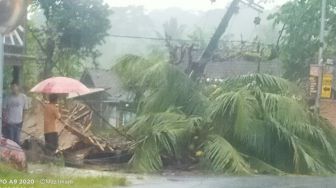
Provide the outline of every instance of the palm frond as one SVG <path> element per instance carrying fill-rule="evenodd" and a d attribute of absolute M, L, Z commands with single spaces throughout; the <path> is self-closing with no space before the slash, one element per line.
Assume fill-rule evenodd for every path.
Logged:
<path fill-rule="evenodd" d="M 163 112 L 172 107 L 179 108 L 187 114 L 190 115 L 203 115 L 207 98 L 203 96 L 200 89 L 197 84 L 175 66 L 164 62 L 157 58 L 147 58 L 147 59 L 132 55 L 129 55 L 124 57 L 113 67 L 118 73 L 122 79 L 122 81 L 126 88 L 138 94 L 140 103 L 139 104 L 139 110 L 142 114 L 154 112 Z"/>
<path fill-rule="evenodd" d="M 156 145 L 155 141 L 153 137 L 145 137 L 141 142 L 137 144 L 134 150 L 134 153 L 130 161 L 131 165 L 137 170 L 141 172 L 154 172 L 160 170 L 163 166 L 160 154 L 161 150 L 157 144 Z"/>
<path fill-rule="evenodd" d="M 270 125 L 273 125 L 277 132 L 279 138 L 284 140 L 289 144 L 293 151 L 293 157 L 294 167 L 297 173 L 298 172 L 302 172 L 314 174 L 325 174 L 328 172 L 330 172 L 319 159 L 319 157 L 312 152 L 307 149 L 307 145 L 310 143 L 305 143 L 305 140 L 301 139 L 294 133 L 286 129 L 286 127 L 282 126 L 278 121 L 270 117 L 269 119 L 271 123 Z M 319 150 L 319 148 L 315 148 L 312 150 Z"/>
<path fill-rule="evenodd" d="M 209 162 L 213 170 L 219 172 L 225 172 L 237 174 L 250 174 L 251 170 L 249 166 L 243 158 L 238 151 L 236 151 L 232 145 L 226 140 L 222 137 L 218 135 L 209 135 L 207 140 L 204 144 L 205 160 Z"/>
<path fill-rule="evenodd" d="M 221 94 L 218 93 L 216 98 L 212 99 L 212 104 L 209 108 L 212 125 L 214 132 L 223 136 L 239 145 L 242 145 L 249 150 L 253 150 L 258 153 L 262 155 L 269 155 L 270 142 L 269 137 L 270 132 L 268 128 L 264 124 L 261 118 L 261 109 L 257 100 L 251 91 L 250 92 L 246 87 L 236 92 L 225 92 Z"/>
<path fill-rule="evenodd" d="M 157 112 L 167 111 L 166 110 L 171 107 L 180 107 L 182 111 L 189 115 L 199 115 L 204 114 L 206 99 L 202 94 L 199 89 L 196 83 L 189 79 L 184 73 L 180 71 L 177 67 L 167 63 L 158 63 L 158 64 L 151 66 L 147 71 L 142 80 L 142 88 L 147 88 L 146 94 L 143 98 L 141 108 L 142 113 Z"/>
<path fill-rule="evenodd" d="M 154 58 L 152 59 L 147 59 L 140 56 L 135 55 L 131 54 L 127 54 L 129 55 L 125 55 L 118 59 L 116 64 L 112 67 L 112 70 L 116 71 L 122 82 L 124 87 L 129 90 L 135 92 L 137 92 L 137 90 L 141 90 L 141 81 L 147 69 L 158 62 L 159 60 Z"/>
<path fill-rule="evenodd" d="M 289 97 L 270 93 L 261 93 L 262 96 L 258 96 L 262 101 L 262 105 L 266 112 L 289 130 L 298 136 L 303 139 L 313 140 L 321 144 L 322 147 L 327 151 L 329 155 L 334 156 L 335 152 L 332 147 L 325 133 L 321 127 L 316 126 L 311 123 L 310 113 L 307 107 L 305 109 L 305 104 L 301 103 L 294 98 Z"/>
<path fill-rule="evenodd" d="M 268 76 L 264 77 L 258 77 L 252 76 L 252 78 L 258 80 L 259 84 L 255 84 L 251 87 L 246 84 L 245 79 L 249 78 L 243 77 L 242 81 L 238 81 L 238 85 L 243 82 L 242 86 L 237 88 L 232 91 L 228 91 L 222 87 L 216 89 L 211 96 L 210 116 L 212 120 L 213 131 L 228 139 L 239 151 L 247 152 L 252 156 L 263 157 L 268 163 L 277 160 L 281 160 L 281 158 L 274 159 L 276 152 L 284 153 L 283 163 L 278 161 L 279 165 L 290 165 L 286 159 L 293 159 L 294 168 L 301 172 L 305 172 L 321 174 L 329 170 L 333 172 L 333 168 L 325 168 L 331 164 L 335 155 L 335 150 L 331 143 L 330 138 L 320 126 L 316 126 L 312 120 L 310 113 L 306 104 L 295 96 L 281 91 L 284 87 L 283 80 L 277 81 L 272 78 L 267 81 Z M 271 146 L 272 143 L 280 148 L 275 148 Z M 327 157 L 329 161 L 323 159 Z M 322 152 L 324 156 L 319 155 Z"/>
<path fill-rule="evenodd" d="M 250 165 L 253 170 L 255 170 L 255 173 L 262 174 L 283 175 L 287 174 L 281 170 L 262 160 L 252 156 L 243 154 L 242 155 Z"/>
<path fill-rule="evenodd" d="M 131 126 L 128 132 L 131 135 L 136 139 L 136 143 L 134 147 L 134 155 L 131 162 L 136 168 L 142 171 L 154 171 L 158 170 L 162 168 L 162 164 L 161 155 L 163 154 L 174 157 L 179 155 L 179 152 L 183 150 L 179 148 L 185 140 L 189 139 L 193 128 L 196 123 L 200 120 L 196 117 L 189 118 L 184 115 L 171 112 L 162 112 L 164 113 L 159 113 L 143 115 L 137 118 L 130 126 Z"/>
<path fill-rule="evenodd" d="M 123 58 L 113 69 L 118 72 L 126 88 L 136 93 L 138 97 L 138 116 L 134 122 L 130 124 L 128 132 L 135 140 L 134 155 L 130 163 L 141 171 L 155 171 L 161 169 L 163 165 L 161 156 L 175 158 L 182 155 L 188 144 L 192 142 L 193 134 L 200 130 L 204 134 L 196 147 L 204 149 L 204 159 L 214 171 L 240 174 L 245 173 L 253 173 L 253 168 L 260 172 L 281 173 L 278 169 L 290 172 L 294 171 L 300 173 L 323 174 L 336 171 L 335 158 L 336 140 L 333 132 L 321 122 L 319 117 L 311 115 L 296 86 L 284 79 L 264 74 L 251 74 L 227 79 L 221 85 L 217 85 L 208 90 L 208 95 L 204 96 L 202 85 L 191 80 L 175 66 L 164 62 L 159 58 L 144 58 L 130 55 Z M 209 117 L 209 122 L 204 120 Z"/>
<path fill-rule="evenodd" d="M 222 87 L 226 89 L 233 90 L 239 89 L 243 87 L 258 87 L 263 91 L 269 92 L 284 93 L 300 93 L 296 86 L 294 85 L 290 82 L 285 79 L 278 77 L 266 74 L 249 74 L 247 75 L 243 75 L 230 78 L 227 79 L 223 82 Z"/>

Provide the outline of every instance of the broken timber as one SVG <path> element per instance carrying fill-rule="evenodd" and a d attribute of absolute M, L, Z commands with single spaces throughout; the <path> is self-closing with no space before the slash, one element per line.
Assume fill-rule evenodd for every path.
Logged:
<path fill-rule="evenodd" d="M 102 138 L 90 130 L 95 124 L 92 122 L 93 112 L 87 105 L 77 101 L 67 101 L 68 103 L 60 108 L 62 116 L 57 125 L 59 134 L 59 149 L 64 155 L 65 159 L 70 160 L 74 159 L 73 162 L 82 160 L 89 155 L 95 155 L 99 156 L 100 153 L 109 153 L 114 154 L 122 151 L 126 151 L 129 147 L 129 142 L 123 138 L 115 136 L 110 138 Z M 42 147 L 44 146 L 43 129 L 43 102 L 38 101 L 39 104 L 28 114 L 23 127 L 23 140 L 30 141 L 37 140 L 40 144 L 31 150 L 36 150 L 36 147 Z M 29 155 L 36 155 L 37 152 L 26 150 Z M 31 156 L 30 158 L 35 158 L 34 162 L 37 161 L 38 157 Z M 44 150 L 42 148 L 38 151 Z"/>
<path fill-rule="evenodd" d="M 78 137 L 80 141 L 88 145 L 94 146 L 100 150 L 101 151 L 114 151 L 114 150 L 105 140 L 94 135 L 93 134 L 89 129 L 91 128 L 92 124 L 92 114 L 93 112 L 85 105 L 80 103 L 76 103 L 74 107 L 69 111 L 71 115 L 65 115 L 62 117 L 66 117 L 60 120 L 63 124 L 65 129 L 74 135 Z"/>

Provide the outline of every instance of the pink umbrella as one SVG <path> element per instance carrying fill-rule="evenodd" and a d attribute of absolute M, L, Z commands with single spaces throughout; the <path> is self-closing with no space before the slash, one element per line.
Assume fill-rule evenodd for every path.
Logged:
<path fill-rule="evenodd" d="M 32 92 L 41 93 L 52 94 L 50 93 L 57 94 L 64 94 L 73 93 L 84 94 L 90 92 L 90 89 L 88 88 L 83 84 L 79 81 L 71 78 L 65 77 L 51 77 L 39 83 L 30 90 Z"/>

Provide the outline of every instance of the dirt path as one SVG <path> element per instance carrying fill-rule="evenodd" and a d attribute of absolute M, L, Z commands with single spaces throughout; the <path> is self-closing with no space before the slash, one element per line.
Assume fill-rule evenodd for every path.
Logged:
<path fill-rule="evenodd" d="M 321 115 L 327 119 L 336 127 L 336 101 L 332 100 L 321 100 L 321 106 L 320 111 Z"/>

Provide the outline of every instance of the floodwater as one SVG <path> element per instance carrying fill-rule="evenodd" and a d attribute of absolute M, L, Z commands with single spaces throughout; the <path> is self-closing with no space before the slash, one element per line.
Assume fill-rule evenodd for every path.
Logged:
<path fill-rule="evenodd" d="M 121 187 L 119 188 L 336 188 L 336 176 L 325 177 L 307 176 L 294 176 L 290 175 L 286 176 L 221 176 L 192 175 L 187 173 L 182 173 L 178 174 L 174 173 L 169 173 L 162 175 L 145 175 L 126 173 L 125 172 L 92 170 L 63 167 L 35 164 L 29 164 L 29 172 L 48 172 L 48 174 L 61 175 L 66 176 L 66 175 L 89 176 L 104 176 L 125 177 L 129 185 Z"/>

